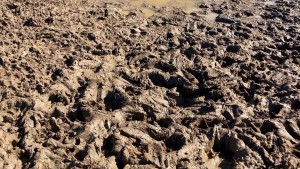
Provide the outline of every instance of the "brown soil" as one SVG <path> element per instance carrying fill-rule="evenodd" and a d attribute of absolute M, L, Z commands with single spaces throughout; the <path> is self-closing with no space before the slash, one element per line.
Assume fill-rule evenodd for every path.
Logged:
<path fill-rule="evenodd" d="M 0 0 L 0 161 L 0 168 L 180 168 L 300 168 L 300 16 L 299 1 L 278 0 L 275 4 L 267 2 L 234 0 L 212 1 L 199 1 L 197 5 L 201 10 L 189 13 L 174 7 L 156 9 L 158 13 L 150 17 L 145 17 L 143 10 L 133 9 L 126 3 L 79 0 Z M 212 20 L 207 17 L 211 12 L 218 13 L 217 17 Z"/>

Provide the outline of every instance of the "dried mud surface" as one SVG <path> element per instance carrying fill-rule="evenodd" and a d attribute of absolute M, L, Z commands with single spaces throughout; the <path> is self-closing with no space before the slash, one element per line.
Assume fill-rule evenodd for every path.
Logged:
<path fill-rule="evenodd" d="M 134 10 L 125 15 L 121 11 L 126 5 L 119 2 L 111 2 L 72 0 L 57 1 L 53 0 L 1 0 L 0 8 L 0 168 L 247 168 L 299 168 L 300 148 L 300 118 L 300 34 L 299 1 L 278 0 L 275 5 L 254 1 L 231 0 L 199 2 L 199 8 L 220 14 L 215 21 L 208 21 L 201 12 L 186 13 L 178 9 L 167 9 L 161 10 L 162 15 L 145 18 L 140 10 Z"/>

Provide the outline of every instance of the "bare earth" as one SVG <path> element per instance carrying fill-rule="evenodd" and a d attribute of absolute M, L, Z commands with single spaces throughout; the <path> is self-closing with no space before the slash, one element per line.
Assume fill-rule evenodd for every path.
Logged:
<path fill-rule="evenodd" d="M 188 12 L 175 6 L 158 8 L 154 6 L 134 9 L 125 2 L 120 1 L 78 0 L 0 0 L 0 168 L 34 168 L 39 169 L 52 168 L 137 168 L 187 168 L 191 169 L 212 168 L 284 168 L 295 169 L 300 167 L 300 1 L 280 0 L 273 2 L 235 0 L 205 1 L 197 1 L 197 12 Z"/>

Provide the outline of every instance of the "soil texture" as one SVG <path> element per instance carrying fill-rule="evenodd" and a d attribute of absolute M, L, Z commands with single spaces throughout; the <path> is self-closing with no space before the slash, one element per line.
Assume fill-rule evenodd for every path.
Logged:
<path fill-rule="evenodd" d="M 114 169 L 187 168 L 191 169 L 218 168 L 282 168 L 293 169 L 300 168 L 300 7 L 300 2 L 290 0 L 264 1 L 223 0 L 217 1 L 201 0 L 195 1 L 195 7 L 190 11 L 176 6 L 158 7 L 154 4 L 144 4 L 142 9 L 131 5 L 128 1 L 76 0 L 0 0 L 0 168 L 52 168 L 109 168 Z"/>

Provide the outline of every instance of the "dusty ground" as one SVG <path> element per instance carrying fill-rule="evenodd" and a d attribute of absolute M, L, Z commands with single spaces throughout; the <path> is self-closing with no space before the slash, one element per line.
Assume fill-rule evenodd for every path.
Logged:
<path fill-rule="evenodd" d="M 300 168 L 300 162 L 300 34 L 299 1 L 278 0 L 275 5 L 256 1 L 228 0 L 199 2 L 200 12 L 186 13 L 180 9 L 162 8 L 159 15 L 146 18 L 140 10 L 132 10 L 125 14 L 122 9 L 128 9 L 128 5 L 117 2 L 104 3 L 99 1 L 67 0 L 62 1 L 50 0 L 0 0 L 0 168 L 194 168 Z M 219 14 L 215 21 L 209 20 L 202 14 L 211 11 Z"/>

